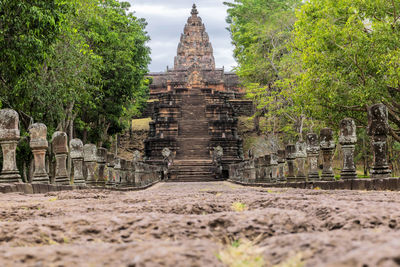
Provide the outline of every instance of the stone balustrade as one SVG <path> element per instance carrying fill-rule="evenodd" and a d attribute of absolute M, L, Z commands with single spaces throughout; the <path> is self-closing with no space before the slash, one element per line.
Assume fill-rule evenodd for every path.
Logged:
<path fill-rule="evenodd" d="M 54 176 L 50 177 L 46 167 L 46 162 L 49 145 L 46 125 L 39 123 L 32 124 L 29 128 L 30 146 L 34 158 L 33 163 L 33 172 L 29 182 L 22 183 L 21 174 L 17 167 L 16 151 L 20 137 L 19 122 L 19 116 L 16 111 L 9 109 L 0 109 L 0 143 L 3 155 L 2 168 L 0 175 L 0 192 L 45 193 L 51 191 L 67 190 L 91 187 L 96 188 L 104 188 L 118 190 L 133 190 L 149 186 L 161 180 L 162 172 L 160 167 L 144 163 L 138 155 L 134 155 L 133 161 L 129 161 L 117 157 L 103 148 L 98 148 L 93 144 L 84 144 L 80 139 L 72 139 L 68 144 L 68 135 L 64 132 L 58 131 L 53 134 L 51 140 L 51 150 L 55 158 Z M 68 155 L 72 165 L 68 166 Z M 70 166 L 71 174 L 67 171 Z"/>
<path fill-rule="evenodd" d="M 370 136 L 373 150 L 373 161 L 371 173 L 372 179 L 357 179 L 354 157 L 355 145 L 357 140 L 354 120 L 347 118 L 340 122 L 339 142 L 343 159 L 342 169 L 339 176 L 335 179 L 332 167 L 332 158 L 336 145 L 333 138 L 334 132 L 328 128 L 321 129 L 319 139 L 316 133 L 307 134 L 306 141 L 288 145 L 282 150 L 256 158 L 249 159 L 229 165 L 229 179 L 234 182 L 252 185 L 309 188 L 317 187 L 325 189 L 354 189 L 367 190 L 400 189 L 400 182 L 398 178 L 392 178 L 387 158 L 387 136 L 389 132 L 387 108 L 383 105 L 379 104 L 368 107 L 368 132 Z M 90 187 L 123 190 L 127 190 L 146 187 L 161 180 L 162 174 L 162 168 L 156 165 L 151 165 L 143 161 L 139 155 L 135 154 L 131 161 L 117 157 L 103 148 L 98 148 L 93 144 L 84 144 L 78 139 L 73 139 L 68 143 L 68 138 L 65 132 L 54 132 L 51 141 L 51 147 L 56 160 L 54 176 L 51 180 L 46 169 L 46 156 L 48 152 L 47 129 L 46 125 L 39 123 L 32 124 L 29 128 L 30 145 L 34 157 L 31 183 L 23 183 L 16 162 L 16 150 L 20 136 L 18 112 L 8 109 L 2 109 L 0 113 L 0 143 L 3 154 L 2 170 L 0 174 L 0 192 L 18 190 L 28 193 L 44 193 L 52 190 L 56 191 L 58 186 L 65 189 Z M 71 156 L 73 172 L 69 175 L 67 157 Z M 322 159 L 322 170 L 318 170 L 318 158 Z M 308 168 L 306 168 L 306 158 L 308 163 Z M 49 183 L 54 180 L 54 184 Z M 20 185 L 30 185 L 24 187 Z"/>
<path fill-rule="evenodd" d="M 306 142 L 300 141 L 294 144 L 286 145 L 285 150 L 278 150 L 276 154 L 269 154 L 229 165 L 229 180 L 235 182 L 246 185 L 260 186 L 283 187 L 338 189 L 380 190 L 384 189 L 391 190 L 400 190 L 400 178 L 391 178 L 391 171 L 388 164 L 387 137 L 389 132 L 387 107 L 381 104 L 377 104 L 368 107 L 368 133 L 371 138 L 371 143 L 373 150 L 373 162 L 371 172 L 371 179 L 357 178 L 354 152 L 357 139 L 354 119 L 346 118 L 341 121 L 339 127 L 340 131 L 338 140 L 343 158 L 342 170 L 339 177 L 335 177 L 332 166 L 333 157 L 336 147 L 333 130 L 329 128 L 321 129 L 319 136 L 313 132 L 306 135 Z M 321 170 L 318 163 L 321 158 Z"/>

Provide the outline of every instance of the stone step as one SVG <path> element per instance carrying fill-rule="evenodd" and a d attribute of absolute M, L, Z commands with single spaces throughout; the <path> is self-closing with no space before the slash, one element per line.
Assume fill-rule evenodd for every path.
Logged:
<path fill-rule="evenodd" d="M 175 160 L 174 163 L 180 166 L 208 166 L 212 164 L 212 160 L 208 159 L 196 159 L 192 160 Z"/>
<path fill-rule="evenodd" d="M 172 179 L 167 180 L 167 182 L 208 182 L 217 181 L 221 181 L 221 179 L 216 179 L 212 176 L 194 176 L 192 177 L 179 177 Z"/>
<path fill-rule="evenodd" d="M 170 170 L 172 172 L 170 173 L 175 173 L 179 175 L 212 175 L 212 171 L 211 173 L 210 168 L 194 170 L 195 169 L 184 169 L 178 168 L 174 169 L 174 168 Z"/>

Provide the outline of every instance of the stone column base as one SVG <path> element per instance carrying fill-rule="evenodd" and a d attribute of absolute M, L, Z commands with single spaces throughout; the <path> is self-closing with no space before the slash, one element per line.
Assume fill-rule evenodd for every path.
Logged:
<path fill-rule="evenodd" d="M 21 183 L 22 181 L 21 176 L 20 176 L 18 171 L 14 172 L 4 172 L 1 174 L 0 175 L 0 183 Z"/>

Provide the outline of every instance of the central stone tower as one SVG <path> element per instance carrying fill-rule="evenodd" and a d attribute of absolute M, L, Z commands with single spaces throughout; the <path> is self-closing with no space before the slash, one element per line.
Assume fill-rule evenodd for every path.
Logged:
<path fill-rule="evenodd" d="M 152 79 L 150 90 L 151 99 L 148 104 L 148 112 L 152 117 L 149 136 L 145 142 L 145 157 L 147 162 L 160 165 L 165 164 L 162 153 L 166 147 L 173 153 L 173 162 L 170 166 L 170 181 L 212 181 L 218 178 L 223 178 L 228 171 L 228 165 L 242 160 L 243 156 L 242 145 L 242 140 L 237 133 L 237 115 L 252 113 L 252 105 L 251 101 L 242 100 L 243 92 L 239 85 L 237 76 L 233 73 L 225 73 L 224 69 L 216 69 L 212 46 L 204 25 L 198 14 L 197 8 L 194 4 L 178 45 L 177 54 L 174 60 L 174 69 L 167 68 L 166 72 L 148 74 Z M 213 161 L 213 152 L 217 147 L 222 148 L 223 152 L 222 158 Z"/>
<path fill-rule="evenodd" d="M 184 28 L 184 32 L 181 36 L 177 51 L 177 56 L 175 57 L 174 68 L 176 70 L 182 70 L 186 71 L 194 67 L 203 70 L 215 70 L 215 60 L 213 55 L 213 51 L 211 43 L 210 43 L 208 34 L 206 33 L 205 26 L 202 22 L 202 19 L 198 16 L 198 12 L 194 4 L 191 13 L 191 17 L 189 17 L 187 23 Z"/>

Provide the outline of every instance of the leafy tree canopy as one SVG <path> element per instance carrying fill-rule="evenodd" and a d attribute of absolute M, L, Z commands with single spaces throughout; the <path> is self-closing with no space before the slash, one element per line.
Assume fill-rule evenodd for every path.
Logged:
<path fill-rule="evenodd" d="M 366 106 L 374 103 L 381 102 L 387 105 L 389 109 L 393 136 L 400 140 L 396 132 L 400 124 L 400 95 L 400 2 L 396 1 L 372 0 L 367 1 L 361 0 L 342 1 L 330 0 L 309 0 L 297 13 L 298 21 L 296 22 L 294 46 L 296 50 L 294 56 L 300 60 L 303 70 L 296 80 L 298 87 L 297 94 L 307 98 L 311 113 L 316 118 L 320 119 L 333 126 L 337 126 L 337 122 L 345 116 L 350 116 L 357 119 L 362 124 L 366 125 Z"/>
<path fill-rule="evenodd" d="M 19 110 L 25 130 L 33 120 L 46 123 L 50 134 L 56 130 L 67 131 L 69 135 L 100 144 L 108 140 L 111 135 L 122 131 L 126 114 L 139 113 L 147 96 L 147 88 L 144 76 L 147 72 L 150 51 L 146 44 L 149 39 L 145 30 L 146 23 L 129 12 L 129 3 L 112 0 L 103 0 L 33 1 L 10 1 L 0 2 L 0 13 L 1 17 L 0 30 L 6 33 L 4 39 L 0 39 L 0 45 L 6 52 L 1 60 L 0 71 L 2 83 L 0 88 L 3 105 Z M 12 24 L 17 17 L 20 24 Z M 9 68 L 10 63 L 13 67 Z"/>

